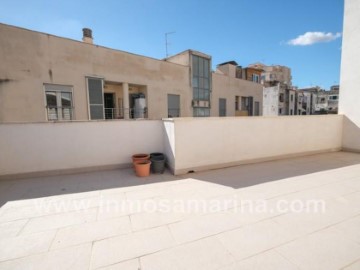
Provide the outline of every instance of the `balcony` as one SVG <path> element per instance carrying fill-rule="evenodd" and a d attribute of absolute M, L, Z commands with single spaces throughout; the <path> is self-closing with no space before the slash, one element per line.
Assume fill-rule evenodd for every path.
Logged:
<path fill-rule="evenodd" d="M 62 107 L 52 106 L 47 106 L 49 107 L 46 107 L 48 121 L 68 121 L 73 120 L 73 107 Z"/>
<path fill-rule="evenodd" d="M 130 119 L 144 119 L 148 117 L 147 113 L 147 109 L 140 109 L 132 108 L 128 109 L 122 108 L 104 108 L 104 113 L 106 121 L 107 120 L 120 119 L 124 119 L 128 114 L 129 118 Z"/>

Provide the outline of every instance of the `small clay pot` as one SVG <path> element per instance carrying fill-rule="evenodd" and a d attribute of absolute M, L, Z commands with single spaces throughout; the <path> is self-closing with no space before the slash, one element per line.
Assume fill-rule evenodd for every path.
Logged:
<path fill-rule="evenodd" d="M 137 161 L 148 160 L 150 159 L 150 155 L 148 154 L 135 154 L 132 156 L 132 160 L 133 162 Z"/>
<path fill-rule="evenodd" d="M 137 161 L 134 161 L 134 166 L 136 175 L 139 177 L 146 177 L 150 175 L 150 171 L 151 161 L 147 160 L 141 160 Z"/>

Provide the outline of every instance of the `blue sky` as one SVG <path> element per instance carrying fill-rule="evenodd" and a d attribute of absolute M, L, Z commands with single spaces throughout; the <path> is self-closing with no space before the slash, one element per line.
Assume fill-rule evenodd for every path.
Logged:
<path fill-rule="evenodd" d="M 341 38 L 343 14 L 343 0 L 193 0 L 111 0 L 95 1 L 75 0 L 39 1 L 1 0 L 0 22 L 79 40 L 82 36 L 81 28 L 86 27 L 93 29 L 94 42 L 100 45 L 161 59 L 165 57 L 165 32 L 177 31 L 169 37 L 169 54 L 175 54 L 187 49 L 193 49 L 212 55 L 213 67 L 222 62 L 234 60 L 243 66 L 260 61 L 268 65 L 277 64 L 289 66 L 292 70 L 293 84 L 302 87 L 318 85 L 328 89 L 330 85 L 338 84 L 341 52 Z M 312 32 L 290 43 L 294 44 L 315 43 L 310 45 L 292 45 L 288 42 L 308 32 Z"/>

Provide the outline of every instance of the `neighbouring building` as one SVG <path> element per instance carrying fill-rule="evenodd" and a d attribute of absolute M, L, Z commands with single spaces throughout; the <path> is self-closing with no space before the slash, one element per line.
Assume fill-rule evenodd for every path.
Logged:
<path fill-rule="evenodd" d="M 295 107 L 297 116 L 298 115 L 309 115 L 311 114 L 312 106 L 312 102 L 313 96 L 311 92 L 310 92 L 298 90 L 296 92 L 296 102 Z"/>
<path fill-rule="evenodd" d="M 260 79 L 261 71 L 253 69 L 243 68 L 234 61 L 223 63 L 218 65 L 216 71 L 212 73 L 213 93 L 213 99 L 214 103 L 218 100 L 219 104 L 218 106 L 214 105 L 211 116 L 256 116 L 263 115 L 263 85 L 260 84 Z"/>
<path fill-rule="evenodd" d="M 286 115 L 296 115 L 296 90 L 294 89 L 287 88 L 286 93 L 286 106 L 285 104 L 286 111 Z"/>
<path fill-rule="evenodd" d="M 191 97 L 192 91 L 189 76 L 189 67 L 107 48 L 93 44 L 91 31 L 85 28 L 83 42 L 68 39 L 7 25 L 0 24 L 0 58 L 2 62 L 0 66 L 0 122 L 35 122 L 59 120 L 89 120 L 143 118 L 157 119 L 166 116 L 175 109 L 183 116 L 192 116 Z M 167 102 L 174 96 L 179 97 L 178 103 Z"/>
<path fill-rule="evenodd" d="M 279 112 L 279 98 L 280 86 L 278 83 L 276 86 L 268 87 L 264 88 L 263 95 L 263 115 L 266 116 L 277 116 Z"/>
<path fill-rule="evenodd" d="M 317 93 L 317 94 L 315 106 L 315 114 L 325 114 L 327 113 L 328 105 L 328 97 L 327 93 L 324 92 L 326 91 L 324 91 Z"/>
<path fill-rule="evenodd" d="M 212 83 L 211 62 L 211 56 L 207 55 L 203 53 L 192 50 L 188 50 L 183 52 L 167 58 L 165 60 L 166 62 L 171 63 L 182 65 L 188 68 L 190 76 L 189 80 L 189 84 L 191 89 L 191 93 L 188 98 L 190 100 L 189 105 L 191 106 L 192 112 L 190 115 L 181 115 L 183 116 L 206 117 L 210 116 L 211 104 Z"/>
<path fill-rule="evenodd" d="M 310 113 L 311 114 L 336 114 L 338 110 L 339 93 L 339 89 L 340 89 L 338 85 L 331 86 L 331 87 L 329 91 L 327 91 L 323 89 L 318 86 L 299 89 L 298 92 L 302 92 L 306 93 L 311 96 Z"/>
<path fill-rule="evenodd" d="M 322 112 L 317 112 L 318 108 L 323 106 L 323 102 L 320 106 L 317 105 L 318 101 L 318 97 L 325 91 L 318 86 L 313 86 L 315 87 L 301 88 L 297 90 L 298 94 L 304 96 L 305 98 L 303 103 L 302 104 L 303 111 L 302 112 L 303 115 L 308 115 L 319 114 Z M 321 98 L 320 101 L 322 101 Z"/>
<path fill-rule="evenodd" d="M 292 84 L 291 69 L 285 66 L 278 65 L 274 65 L 268 66 L 262 63 L 257 63 L 249 65 L 249 67 L 254 69 L 261 70 L 261 77 L 260 81 L 264 86 L 264 103 L 263 107 L 264 115 L 296 115 L 295 102 L 295 92 Z"/>
<path fill-rule="evenodd" d="M 288 86 L 292 86 L 292 82 L 291 69 L 288 67 L 280 65 L 271 65 L 269 66 L 262 63 L 256 63 L 249 65 L 249 67 L 256 68 L 262 70 L 261 79 L 262 84 L 266 86 L 271 86 L 275 83 L 280 82 Z"/>
<path fill-rule="evenodd" d="M 148 118 L 157 119 L 172 117 L 262 115 L 262 88 L 259 69 L 243 69 L 241 78 L 231 73 L 212 72 L 211 56 L 191 50 L 161 60 L 112 49 L 93 44 L 92 30 L 83 28 L 83 41 L 78 41 L 7 25 L 0 23 L 0 56 L 2 63 L 0 67 L 0 122 L 31 122 L 54 121 Z"/>
<path fill-rule="evenodd" d="M 192 78 L 191 82 L 193 90 L 193 97 L 192 104 L 195 116 L 257 116 L 262 115 L 263 91 L 263 87 L 260 83 L 261 70 L 244 68 L 238 65 L 235 61 L 231 61 L 219 64 L 215 72 L 207 71 L 211 64 L 211 57 L 207 55 L 191 50 L 188 50 L 167 58 L 166 61 L 189 66 Z M 202 68 L 201 60 L 204 62 L 204 68 Z M 200 62 L 200 68 L 197 67 Z M 200 77 L 197 76 L 200 71 Z"/>
<path fill-rule="evenodd" d="M 331 86 L 330 90 L 328 93 L 328 103 L 327 112 L 333 114 L 334 114 L 338 113 L 339 97 L 339 93 L 340 89 L 339 85 L 334 85 L 336 86 Z"/>
<path fill-rule="evenodd" d="M 296 100 L 295 95 L 296 97 L 296 90 L 281 82 L 277 82 L 270 86 L 264 87 L 263 97 L 264 99 L 264 115 L 295 115 L 297 114 L 295 107 Z"/>

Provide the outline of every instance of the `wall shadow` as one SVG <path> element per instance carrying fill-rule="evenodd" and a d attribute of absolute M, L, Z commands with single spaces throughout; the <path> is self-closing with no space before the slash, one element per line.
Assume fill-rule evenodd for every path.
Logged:
<path fill-rule="evenodd" d="M 295 177 L 331 170 L 345 167 L 360 164 L 360 154 L 347 152 L 332 152 L 330 153 L 320 154 L 265 162 L 243 165 L 221 169 L 213 170 L 191 174 L 189 176 L 195 179 L 223 185 L 237 189 L 287 178 Z"/>
<path fill-rule="evenodd" d="M 0 181 L 0 207 L 9 202 L 60 195 L 112 189 L 148 185 L 158 183 L 188 179 L 191 178 L 197 180 L 226 186 L 237 189 L 283 179 L 336 169 L 354 165 L 360 164 L 360 154 L 356 153 L 342 152 L 333 152 L 329 153 L 265 162 L 245 165 L 177 176 L 173 175 L 168 171 L 161 175 L 155 175 L 153 174 L 146 178 L 137 178 L 132 168 L 67 175 L 15 180 L 6 180 Z"/>
<path fill-rule="evenodd" d="M 342 143 L 343 149 L 348 150 L 359 152 L 360 152 L 360 127 L 350 119 L 348 117 L 344 115 L 343 120 L 342 139 Z"/>

